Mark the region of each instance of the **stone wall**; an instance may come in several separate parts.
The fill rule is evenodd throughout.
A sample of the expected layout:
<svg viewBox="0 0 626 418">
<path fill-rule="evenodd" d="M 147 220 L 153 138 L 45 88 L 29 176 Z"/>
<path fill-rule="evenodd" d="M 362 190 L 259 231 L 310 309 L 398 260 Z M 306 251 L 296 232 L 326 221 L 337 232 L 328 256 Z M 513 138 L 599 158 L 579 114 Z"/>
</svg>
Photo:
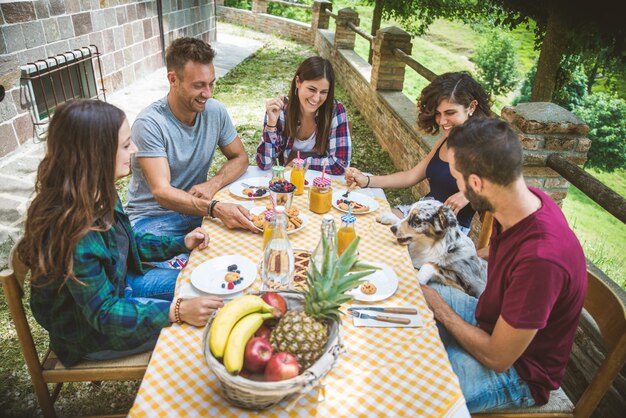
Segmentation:
<svg viewBox="0 0 626 418">
<path fill-rule="evenodd" d="M 6 95 L 0 104 L 0 158 L 33 137 L 33 125 L 29 110 L 29 105 L 20 88 L 20 66 L 74 49 L 96 44 L 101 56 L 103 82 L 107 92 L 115 91 L 132 83 L 143 75 L 163 66 L 157 1 L 109 0 L 52 0 L 14 1 L 0 3 L 0 84 L 6 89 Z M 173 39 L 183 36 L 199 37 L 207 41 L 215 40 L 215 25 L 214 0 L 166 0 L 162 2 L 164 36 L 166 47 Z"/>
</svg>

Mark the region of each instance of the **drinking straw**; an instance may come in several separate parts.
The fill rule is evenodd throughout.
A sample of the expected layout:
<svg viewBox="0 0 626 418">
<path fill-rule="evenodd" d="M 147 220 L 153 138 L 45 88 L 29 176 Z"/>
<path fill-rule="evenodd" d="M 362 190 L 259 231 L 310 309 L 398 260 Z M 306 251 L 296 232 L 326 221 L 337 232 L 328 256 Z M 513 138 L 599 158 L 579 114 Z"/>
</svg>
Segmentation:
<svg viewBox="0 0 626 418">
<path fill-rule="evenodd" d="M 297 151 L 297 158 L 300 159 L 300 151 Z"/>
<path fill-rule="evenodd" d="M 326 163 L 325 159 L 322 164 L 322 173 L 321 178 L 323 179 L 325 175 Z"/>
<path fill-rule="evenodd" d="M 271 190 L 269 193 L 269 198 L 273 209 L 275 209 L 276 205 L 273 197 L 271 193 Z"/>
</svg>

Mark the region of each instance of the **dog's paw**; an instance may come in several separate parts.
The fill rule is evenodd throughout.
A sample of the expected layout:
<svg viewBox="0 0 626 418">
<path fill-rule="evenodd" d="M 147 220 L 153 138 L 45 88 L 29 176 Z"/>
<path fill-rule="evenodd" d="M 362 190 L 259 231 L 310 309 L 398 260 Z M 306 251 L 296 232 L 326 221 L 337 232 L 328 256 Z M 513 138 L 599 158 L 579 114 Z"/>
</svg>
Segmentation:
<svg viewBox="0 0 626 418">
<path fill-rule="evenodd" d="M 400 221 L 400 219 L 394 214 L 390 212 L 386 212 L 381 214 L 377 216 L 376 221 L 384 225 L 392 225 Z"/>
<path fill-rule="evenodd" d="M 420 284 L 427 284 L 437 273 L 437 269 L 429 263 L 425 263 L 427 264 L 422 265 L 419 270 L 416 276 L 417 279 Z"/>
</svg>

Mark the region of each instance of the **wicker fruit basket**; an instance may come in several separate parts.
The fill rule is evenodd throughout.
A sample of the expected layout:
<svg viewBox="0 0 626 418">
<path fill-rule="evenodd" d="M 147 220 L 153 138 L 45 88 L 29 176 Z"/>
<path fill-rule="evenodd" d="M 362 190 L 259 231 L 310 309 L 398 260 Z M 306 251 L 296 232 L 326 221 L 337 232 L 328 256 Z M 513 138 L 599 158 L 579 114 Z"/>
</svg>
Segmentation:
<svg viewBox="0 0 626 418">
<path fill-rule="evenodd" d="M 260 410 L 269 408 L 294 395 L 304 395 L 317 385 L 320 380 L 327 375 L 334 365 L 343 349 L 338 324 L 334 322 L 329 326 L 329 338 L 322 356 L 309 368 L 294 378 L 276 382 L 266 382 L 249 380 L 240 376 L 235 376 L 228 373 L 222 363 L 211 354 L 208 343 L 210 332 L 210 328 L 213 318 L 212 316 L 204 330 L 202 341 L 204 357 L 209 367 L 221 383 L 223 395 L 226 400 L 236 406 L 254 410 Z M 286 300 L 288 309 L 297 309 L 302 307 L 304 303 L 304 298 L 302 294 L 294 292 L 280 292 L 281 296 Z"/>
</svg>

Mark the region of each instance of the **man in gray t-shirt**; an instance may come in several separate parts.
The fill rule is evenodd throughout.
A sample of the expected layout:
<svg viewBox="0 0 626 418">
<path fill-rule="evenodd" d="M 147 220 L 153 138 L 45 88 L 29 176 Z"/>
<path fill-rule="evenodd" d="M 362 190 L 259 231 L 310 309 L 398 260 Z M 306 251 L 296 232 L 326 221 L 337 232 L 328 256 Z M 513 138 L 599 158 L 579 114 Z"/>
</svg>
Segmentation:
<svg viewBox="0 0 626 418">
<path fill-rule="evenodd" d="M 140 113 L 132 128 L 132 137 L 139 150 L 132 161 L 133 174 L 128 189 L 128 204 L 126 210 L 136 231 L 142 233 L 150 232 L 159 235 L 183 235 L 200 225 L 204 215 L 218 217 L 228 228 L 245 228 L 256 231 L 248 211 L 242 206 L 213 200 L 214 193 L 238 178 L 248 167 L 248 157 L 241 141 L 224 106 L 212 98 L 215 72 L 213 63 L 214 51 L 206 42 L 192 38 L 180 38 L 172 42 L 166 52 L 166 58 L 170 90 L 167 96 L 149 106 Z M 215 152 L 218 146 L 228 160 L 208 182 L 206 177 Z"/>
</svg>

